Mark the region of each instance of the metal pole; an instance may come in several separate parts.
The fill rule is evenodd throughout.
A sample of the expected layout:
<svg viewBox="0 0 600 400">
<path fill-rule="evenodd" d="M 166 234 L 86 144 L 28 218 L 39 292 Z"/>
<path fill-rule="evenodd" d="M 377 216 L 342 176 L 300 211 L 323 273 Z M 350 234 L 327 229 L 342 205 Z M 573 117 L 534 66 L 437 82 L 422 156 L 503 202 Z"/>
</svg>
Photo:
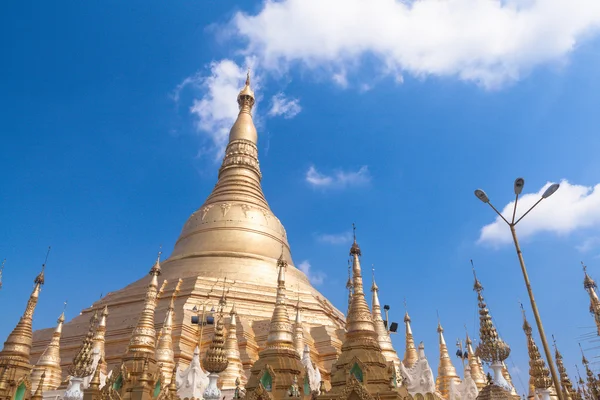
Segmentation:
<svg viewBox="0 0 600 400">
<path fill-rule="evenodd" d="M 550 370 L 558 399 L 563 400 L 563 398 L 560 381 L 555 368 L 554 363 L 546 337 L 536 303 L 534 297 L 528 275 L 518 240 L 515 228 L 513 224 L 509 224 L 514 243 L 520 264 L 534 315 L 544 350 Z"/>
</svg>

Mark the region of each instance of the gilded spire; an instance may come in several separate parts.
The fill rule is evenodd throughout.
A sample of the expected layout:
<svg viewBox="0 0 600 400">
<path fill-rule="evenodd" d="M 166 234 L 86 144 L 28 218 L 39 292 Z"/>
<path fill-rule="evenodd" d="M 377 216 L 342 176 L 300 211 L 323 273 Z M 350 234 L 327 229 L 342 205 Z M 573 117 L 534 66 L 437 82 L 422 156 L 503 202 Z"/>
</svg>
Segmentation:
<svg viewBox="0 0 600 400">
<path fill-rule="evenodd" d="M 451 361 L 448 351 L 445 339 L 443 334 L 444 330 L 439 320 L 437 330 L 439 337 L 439 345 L 440 357 L 438 367 L 438 375 L 436 379 L 436 389 L 441 393 L 444 398 L 449 398 L 450 389 L 453 380 L 456 384 L 460 383 L 456 370 Z"/>
<path fill-rule="evenodd" d="M 105 305 L 100 315 L 100 319 L 95 331 L 93 339 L 93 348 L 92 353 L 99 356 L 100 368 L 101 372 L 105 375 L 107 374 L 107 365 L 104 360 L 105 358 L 105 344 L 106 324 L 108 313 L 108 307 Z"/>
<path fill-rule="evenodd" d="M 44 385 L 46 374 L 47 373 L 43 372 L 42 373 L 39 379 L 37 387 L 35 391 L 35 392 L 31 398 L 31 400 L 42 400 L 43 398 Z"/>
<path fill-rule="evenodd" d="M 372 293 L 372 319 L 374 324 L 374 328 L 378 336 L 377 337 L 382 353 L 387 361 L 393 362 L 395 367 L 398 367 L 400 361 L 392 343 L 388 330 L 385 325 L 382 316 L 380 303 L 378 295 L 379 289 L 375 281 L 374 268 L 372 266 L 372 285 L 371 289 Z"/>
<path fill-rule="evenodd" d="M 304 335 L 302 321 L 301 313 L 300 300 L 298 296 L 296 307 L 296 316 L 294 326 L 294 346 L 299 355 L 302 356 L 304 348 Z"/>
<path fill-rule="evenodd" d="M 586 370 L 587 380 L 587 391 L 591 394 L 593 399 L 600 399 L 600 382 L 596 376 L 590 368 L 589 363 L 580 345 L 579 345 L 581 350 L 582 356 L 582 362 Z"/>
<path fill-rule="evenodd" d="M 354 234 L 354 240 L 350 250 L 350 255 L 353 260 L 352 268 L 353 274 L 353 287 L 354 291 L 348 316 L 346 322 L 346 329 L 347 333 L 362 332 L 367 332 L 368 336 L 375 338 L 377 337 L 370 310 L 365 299 L 361 271 L 360 258 L 362 254 L 359 246 L 356 240 L 355 227 L 353 224 Z"/>
<path fill-rule="evenodd" d="M 406 310 L 404 318 L 405 328 L 405 352 L 404 356 L 403 363 L 406 368 L 411 368 L 418 360 L 418 353 L 415 344 L 411 326 L 411 319 L 407 310 Z M 405 302 L 405 309 L 406 307 L 406 300 Z"/>
<path fill-rule="evenodd" d="M 54 390 L 58 388 L 61 383 L 62 374 L 60 352 L 60 339 L 61 337 L 63 324 L 65 320 L 64 312 L 63 310 L 57 321 L 57 325 L 49 343 L 38 360 L 36 365 L 33 369 L 31 379 L 32 383 L 41 382 L 41 376 L 45 375 L 43 391 Z"/>
<path fill-rule="evenodd" d="M 224 350 L 229 364 L 224 372 L 220 374 L 222 389 L 235 389 L 236 385 L 236 380 L 242 379 L 244 385 L 246 381 L 246 376 L 244 372 L 237 338 L 237 312 L 234 304 L 231 309 L 230 314 L 230 321 L 228 327 Z"/>
<path fill-rule="evenodd" d="M 587 268 L 582 261 L 582 265 L 585 277 L 584 278 L 584 287 L 588 294 L 590 298 L 590 311 L 594 316 L 595 321 L 598 335 L 600 335 L 600 300 L 596 291 L 597 287 L 595 282 L 587 273 Z"/>
<path fill-rule="evenodd" d="M 293 336 L 292 329 L 286 305 L 286 298 L 285 275 L 288 264 L 284 258 L 282 253 L 277 262 L 278 271 L 278 277 L 275 309 L 274 309 L 269 328 L 269 333 L 267 339 L 267 348 L 272 347 L 279 347 L 282 345 L 293 347 Z"/>
<path fill-rule="evenodd" d="M 487 362 L 491 363 L 504 361 L 510 354 L 510 348 L 499 336 L 493 322 L 482 293 L 484 288 L 479 281 L 473 268 L 474 280 L 474 290 L 478 295 L 478 300 L 480 324 L 480 342 L 475 351 L 475 355 Z"/>
<path fill-rule="evenodd" d="M 352 301 L 353 292 L 352 271 L 352 266 L 350 258 L 348 261 L 348 279 L 346 284 L 346 288 L 348 291 L 348 307 L 347 314 L 349 313 L 351 301 Z"/>
<path fill-rule="evenodd" d="M 562 390 L 565 399 L 570 399 L 575 400 L 577 396 L 576 392 L 573 387 L 573 385 L 569 377 L 566 369 L 563 362 L 563 358 L 557 347 L 555 339 L 553 335 L 553 339 L 555 351 L 555 357 L 558 371 L 560 375 Z"/>
<path fill-rule="evenodd" d="M 472 342 L 467 331 L 466 336 L 466 344 L 471 377 L 472 377 L 479 390 L 486 386 L 487 382 L 483 368 L 483 366 L 478 356 L 476 356 L 472 346 Z"/>
<path fill-rule="evenodd" d="M 98 313 L 96 309 L 91 318 L 88 331 L 80 348 L 74 357 L 71 365 L 69 366 L 68 371 L 71 376 L 78 378 L 83 378 L 87 377 L 93 373 L 93 340 L 94 334 L 98 320 Z"/>
<path fill-rule="evenodd" d="M 219 373 L 223 371 L 227 368 L 228 362 L 224 349 L 224 324 L 222 315 L 219 315 L 214 332 L 213 338 L 205 357 L 203 361 L 203 365 L 209 373 Z"/>
<path fill-rule="evenodd" d="M 41 287 L 44 283 L 44 278 L 45 262 L 40 272 L 36 277 L 34 281 L 34 288 L 29 298 L 24 312 L 19 321 L 4 343 L 4 347 L 0 354 L 0 364 L 9 364 L 15 361 L 23 363 L 29 364 L 30 360 L 30 355 L 32 344 L 32 320 L 34 311 L 37 304 Z"/>
<path fill-rule="evenodd" d="M 522 305 L 521 306 L 523 317 L 523 329 L 526 334 L 529 357 L 529 367 L 530 365 L 529 373 L 532 378 L 534 386 L 537 390 L 544 390 L 550 388 L 552 384 L 552 381 L 550 377 L 550 373 L 546 365 L 532 336 L 532 329 L 526 318 L 525 312 Z"/>
<path fill-rule="evenodd" d="M 156 306 L 159 298 L 163 291 L 167 281 L 164 281 L 160 291 L 158 289 L 158 277 L 161 273 L 160 260 L 161 252 L 159 252 L 155 263 L 149 272 L 151 279 L 146 292 L 144 307 L 136 325 L 132 333 L 126 355 L 143 354 L 150 356 L 155 357 L 156 333 L 154 326 L 154 318 Z"/>
<path fill-rule="evenodd" d="M 156 351 L 156 361 L 159 363 L 162 374 L 162 383 L 166 386 L 170 381 L 171 374 L 175 365 L 172 336 L 174 312 L 175 312 L 175 300 L 179 292 L 182 281 L 180 278 L 173 292 L 157 344 Z"/>
</svg>

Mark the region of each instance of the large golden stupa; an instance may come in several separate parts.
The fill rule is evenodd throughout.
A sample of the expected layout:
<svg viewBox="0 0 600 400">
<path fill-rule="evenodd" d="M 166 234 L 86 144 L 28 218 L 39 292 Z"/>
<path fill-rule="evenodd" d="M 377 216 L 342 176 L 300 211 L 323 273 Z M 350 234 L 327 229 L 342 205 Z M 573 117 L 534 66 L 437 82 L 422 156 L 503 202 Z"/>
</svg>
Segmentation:
<svg viewBox="0 0 600 400">
<path fill-rule="evenodd" d="M 181 277 L 182 281 L 174 302 L 173 338 L 176 361 L 187 364 L 192 358 L 198 338 L 198 326 L 191 323 L 191 317 L 197 315 L 199 309 L 215 307 L 227 289 L 227 304 L 236 306 L 238 317 L 238 335 L 241 359 L 247 372 L 266 343 L 269 323 L 276 301 L 277 279 L 277 261 L 281 256 L 290 262 L 287 274 L 287 298 L 297 299 L 304 318 L 304 340 L 309 346 L 314 361 L 326 377 L 341 348 L 345 324 L 344 315 L 332 305 L 312 286 L 304 273 L 294 267 L 285 229 L 267 203 L 260 184 L 262 176 L 258 162 L 257 132 L 252 119 L 251 111 L 255 101 L 249 79 L 237 98 L 240 109 L 237 119 L 231 129 L 228 143 L 215 187 L 204 203 L 187 220 L 169 258 L 161 263 L 162 273 L 160 278 L 168 281 L 156 310 L 156 329 L 160 327 L 169 306 L 170 299 Z M 109 314 L 106 326 L 106 361 L 111 368 L 120 362 L 144 304 L 145 295 L 150 277 L 145 277 L 119 290 L 108 294 L 72 320 L 64 324 L 61 342 L 61 364 L 65 372 L 86 333 L 91 315 L 107 306 Z M 52 337 L 54 328 L 35 331 L 31 361 L 35 363 Z M 205 352 L 212 336 L 212 326 L 204 328 L 202 352 Z M 140 266 L 140 271 L 147 271 L 146 267 Z"/>
</svg>

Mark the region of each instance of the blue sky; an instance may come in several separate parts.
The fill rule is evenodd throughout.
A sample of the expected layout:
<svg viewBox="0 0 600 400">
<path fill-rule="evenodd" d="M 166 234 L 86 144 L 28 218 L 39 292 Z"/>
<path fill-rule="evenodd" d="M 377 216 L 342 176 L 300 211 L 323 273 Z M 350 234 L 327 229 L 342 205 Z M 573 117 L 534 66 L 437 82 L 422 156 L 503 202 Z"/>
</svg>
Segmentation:
<svg viewBox="0 0 600 400">
<path fill-rule="evenodd" d="M 585 11 L 564 14 L 567 0 L 545 0 L 518 8 L 510 2 L 487 9 L 463 9 L 471 0 L 449 0 L 447 11 L 417 9 L 434 3 L 423 0 L 410 9 L 393 2 L 376 2 L 367 14 L 352 0 L 344 11 L 289 0 L 272 5 L 259 2 L 240 6 L 231 1 L 39 3 L 35 8 L 13 3 L 1 15 L 2 78 L 0 82 L 3 129 L 0 150 L 0 257 L 7 259 L 0 296 L 6 306 L 0 332 L 3 339 L 18 320 L 48 245 L 52 245 L 45 285 L 35 316 L 34 328 L 53 326 L 66 298 L 68 319 L 101 296 L 147 274 L 160 244 L 167 257 L 185 220 L 205 199 L 215 182 L 223 135 L 236 112 L 235 96 L 248 66 L 252 67 L 258 101 L 255 113 L 264 190 L 272 209 L 286 226 L 296 265 L 308 264 L 319 289 L 340 309 L 345 309 L 346 262 L 352 222 L 356 222 L 367 282 L 371 264 L 375 265 L 381 301 L 392 306 L 392 318 L 400 322 L 406 297 L 417 341 L 424 341 L 433 369 L 437 368 L 437 311 L 453 353 L 455 338 L 464 336 L 464 324 L 476 336 L 476 301 L 469 261 L 473 258 L 498 330 L 514 351 L 509 362 L 518 391 L 527 380 L 527 355 L 518 302 L 528 300 L 514 250 L 507 240 L 508 229 L 482 228 L 495 222 L 494 214 L 473 196 L 473 190 L 482 186 L 499 209 L 513 200 L 512 183 L 517 176 L 526 177 L 525 193 L 538 193 L 548 181 L 567 181 L 555 196 L 541 204 L 520 226 L 524 254 L 547 333 L 556 336 L 572 376 L 580 357 L 576 343 L 593 329 L 579 261 L 585 260 L 593 277 L 600 279 L 600 194 L 592 188 L 600 182 L 597 104 L 600 100 L 600 43 L 595 36 L 600 18 L 594 2 L 579 0 Z M 540 23 L 521 30 L 509 29 L 527 17 Z M 403 353 L 403 334 L 394 336 L 397 351 Z M 503 22 L 484 30 L 486 19 Z"/>
</svg>

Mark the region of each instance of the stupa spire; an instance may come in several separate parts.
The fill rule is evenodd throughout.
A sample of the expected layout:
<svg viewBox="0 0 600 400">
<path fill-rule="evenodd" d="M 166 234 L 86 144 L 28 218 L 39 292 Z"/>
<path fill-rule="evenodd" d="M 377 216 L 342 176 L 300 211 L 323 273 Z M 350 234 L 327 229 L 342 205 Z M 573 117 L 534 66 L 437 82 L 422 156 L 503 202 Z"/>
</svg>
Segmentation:
<svg viewBox="0 0 600 400">
<path fill-rule="evenodd" d="M 350 305 L 352 300 L 353 292 L 352 270 L 352 266 L 350 258 L 348 261 L 348 279 L 346 284 L 346 288 L 348 291 L 348 308 L 346 314 L 348 314 L 350 309 Z"/>
<path fill-rule="evenodd" d="M 568 373 L 564 365 L 563 358 L 562 354 L 559 351 L 554 336 L 552 336 L 555 350 L 555 357 L 558 371 L 560 375 L 562 390 L 565 399 L 572 400 L 576 400 L 577 395 L 572 383 L 568 375 Z"/>
<path fill-rule="evenodd" d="M 525 312 L 522 305 L 521 306 L 523 317 L 523 329 L 527 338 L 527 344 L 529 356 L 529 373 L 535 388 L 541 394 L 544 399 L 549 399 L 549 389 L 552 385 L 552 381 L 550 377 L 550 373 L 541 355 L 532 335 L 532 329 L 526 318 Z"/>
<path fill-rule="evenodd" d="M 154 359 L 156 347 L 156 332 L 154 326 L 154 319 L 156 306 L 159 298 L 163 291 L 167 281 L 164 281 L 160 291 L 158 289 L 158 277 L 161 273 L 160 261 L 161 253 L 159 250 L 156 261 L 149 273 L 151 279 L 146 291 L 144 306 L 136 326 L 132 332 L 129 344 L 126 352 L 126 356 L 142 355 L 146 355 Z"/>
<path fill-rule="evenodd" d="M 347 333 L 364 332 L 369 336 L 373 338 L 377 337 L 371 313 L 365 298 L 361 268 L 360 262 L 361 250 L 356 240 L 355 227 L 353 224 L 354 236 L 354 240 L 350 250 L 350 255 L 353 260 L 352 266 L 353 276 L 353 294 L 349 312 L 346 322 L 346 329 Z"/>
<path fill-rule="evenodd" d="M 510 354 L 510 348 L 499 336 L 483 296 L 483 287 L 477 278 L 474 267 L 473 266 L 474 284 L 474 289 L 477 293 L 478 301 L 480 325 L 480 342 L 475 351 L 475 355 L 483 360 L 491 364 L 494 374 L 493 382 L 498 386 L 512 393 L 512 387 L 502 375 L 503 362 Z"/>
<path fill-rule="evenodd" d="M 406 311 L 404 316 L 405 330 L 405 352 L 403 360 L 403 363 L 406 368 L 410 368 L 417 362 L 419 358 L 417 350 L 415 344 L 411 326 L 411 318 L 409 315 L 406 305 L 406 299 L 404 303 Z"/>
<path fill-rule="evenodd" d="M 436 380 L 436 389 L 441 393 L 444 398 L 449 398 L 450 389 L 453 384 L 453 380 L 456 384 L 460 384 L 460 381 L 449 355 L 445 338 L 443 334 L 444 330 L 439 319 L 437 330 L 439 338 L 439 348 L 440 356 L 438 366 L 438 374 Z"/>
<path fill-rule="evenodd" d="M 97 323 L 98 323 L 98 313 L 96 309 L 90 319 L 88 331 L 80 348 L 74 357 L 71 365 L 69 366 L 68 371 L 71 376 L 78 378 L 84 378 L 90 376 L 93 372 L 93 339 Z"/>
<path fill-rule="evenodd" d="M 93 349 L 92 353 L 98 357 L 98 364 L 103 375 L 107 375 L 107 365 L 105 361 L 105 344 L 106 326 L 108 314 L 109 314 L 107 305 L 106 304 L 100 314 L 100 318 L 94 334 L 93 341 Z"/>
<path fill-rule="evenodd" d="M 289 317 L 286 304 L 286 298 L 285 275 L 288 264 L 282 254 L 277 262 L 278 272 L 277 289 L 275 309 L 274 309 L 271 320 L 267 340 L 267 347 L 275 347 L 282 344 L 286 346 L 293 346 L 293 337 L 292 328 Z"/>
<path fill-rule="evenodd" d="M 470 369 L 470 374 L 473 379 L 479 390 L 486 386 L 487 382 L 481 361 L 475 354 L 472 345 L 472 341 L 467 332 L 465 344 L 466 343 L 468 358 L 468 362 Z"/>
<path fill-rule="evenodd" d="M 240 379 L 240 384 L 245 385 L 247 379 L 243 369 L 237 335 L 237 313 L 235 305 L 234 303 L 230 312 L 230 319 L 224 348 L 228 363 L 226 370 L 221 373 L 220 377 L 220 381 L 223 389 L 236 389 L 236 380 Z"/>
<path fill-rule="evenodd" d="M 299 295 L 296 306 L 296 314 L 294 326 L 294 346 L 301 358 L 304 350 L 304 336 L 301 311 Z"/>
<path fill-rule="evenodd" d="M 379 345 L 380 345 L 382 353 L 387 361 L 392 361 L 397 369 L 400 361 L 394 348 L 387 328 L 384 323 L 381 312 L 381 308 L 379 298 L 378 296 L 379 290 L 375 280 L 375 268 L 372 266 L 372 285 L 371 289 L 372 293 L 372 317 Z"/>
<path fill-rule="evenodd" d="M 0 366 L 5 365 L 9 367 L 21 363 L 24 369 L 31 371 L 30 358 L 30 354 L 32 346 L 32 320 L 34 311 L 38 301 L 41 288 L 45 281 L 44 274 L 46 263 L 43 263 L 41 271 L 34 280 L 34 288 L 29 298 L 24 312 L 19 321 L 4 343 L 4 347 L 0 353 Z M 50 249 L 50 247 L 46 256 L 46 262 Z"/>
<path fill-rule="evenodd" d="M 586 369 L 587 381 L 587 390 L 589 394 L 591 394 L 593 399 L 600 399 L 600 383 L 598 379 L 589 366 L 589 362 L 585 356 L 580 344 L 579 345 L 582 355 L 582 363 Z"/>
<path fill-rule="evenodd" d="M 170 383 L 172 372 L 175 366 L 172 335 L 174 314 L 175 312 L 175 300 L 180 290 L 182 279 L 179 279 L 171 297 L 169 305 L 156 347 L 156 360 L 160 367 L 162 384 L 166 386 Z"/>
<path fill-rule="evenodd" d="M 61 383 L 62 371 L 60 364 L 61 363 L 60 352 L 60 339 L 61 337 L 63 324 L 65 320 L 64 310 L 57 320 L 57 325 L 51 339 L 46 348 L 38 360 L 36 365 L 33 369 L 31 379 L 32 385 L 41 382 L 41 377 L 44 373 L 45 375 L 43 391 L 54 390 L 58 388 Z M 37 387 L 34 388 L 34 392 L 37 388 Z"/>
<path fill-rule="evenodd" d="M 600 335 L 600 300 L 597 293 L 597 285 L 593 279 L 588 275 L 587 270 L 587 266 L 581 261 L 585 277 L 584 278 L 584 287 L 588 294 L 590 298 L 590 305 L 589 310 L 594 316 L 595 322 L 597 329 L 598 335 Z"/>
</svg>

